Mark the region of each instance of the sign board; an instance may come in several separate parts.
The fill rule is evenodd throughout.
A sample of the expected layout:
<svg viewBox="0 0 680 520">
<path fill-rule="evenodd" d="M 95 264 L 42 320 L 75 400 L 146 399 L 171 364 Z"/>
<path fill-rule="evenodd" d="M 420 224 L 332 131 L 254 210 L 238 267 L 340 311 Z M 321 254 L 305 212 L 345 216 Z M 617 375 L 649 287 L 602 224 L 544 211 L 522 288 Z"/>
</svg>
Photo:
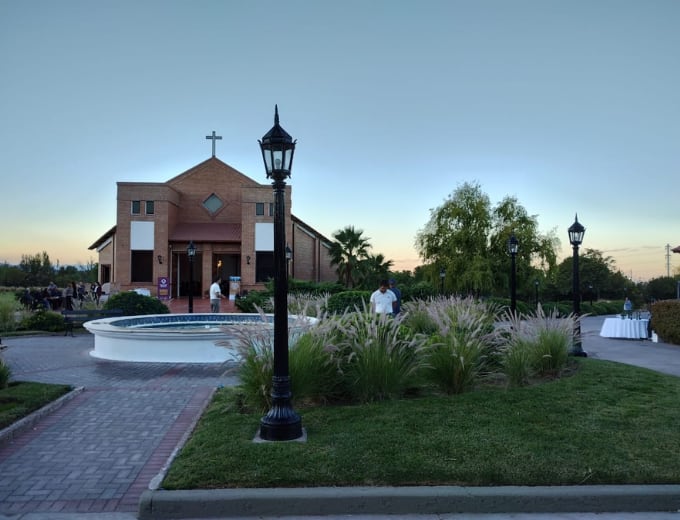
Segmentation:
<svg viewBox="0 0 680 520">
<path fill-rule="evenodd" d="M 159 277 L 157 285 L 157 295 L 160 300 L 170 300 L 170 285 L 168 277 Z"/>
<path fill-rule="evenodd" d="M 240 277 L 234 276 L 229 276 L 229 300 L 235 300 L 237 295 L 240 293 Z"/>
</svg>

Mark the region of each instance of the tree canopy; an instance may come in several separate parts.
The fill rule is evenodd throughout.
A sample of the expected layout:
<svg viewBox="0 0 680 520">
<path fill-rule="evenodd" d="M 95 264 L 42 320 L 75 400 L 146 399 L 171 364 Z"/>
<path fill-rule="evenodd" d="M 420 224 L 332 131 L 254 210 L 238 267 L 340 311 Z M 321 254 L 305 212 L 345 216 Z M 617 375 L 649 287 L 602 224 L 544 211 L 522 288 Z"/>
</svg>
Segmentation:
<svg viewBox="0 0 680 520">
<path fill-rule="evenodd" d="M 416 248 L 424 262 L 430 266 L 430 280 L 435 283 L 441 269 L 445 270 L 445 290 L 465 294 L 488 294 L 501 291 L 504 295 L 509 283 L 509 256 L 507 250 L 508 241 L 513 232 L 519 243 L 517 256 L 517 279 L 524 281 L 525 285 L 533 284 L 538 272 L 546 272 L 555 266 L 559 241 L 553 232 L 545 234 L 539 233 L 537 217 L 530 215 L 515 197 L 507 196 L 494 206 L 478 183 L 464 183 L 451 193 L 443 204 L 431 211 L 430 219 L 416 237 Z"/>
</svg>

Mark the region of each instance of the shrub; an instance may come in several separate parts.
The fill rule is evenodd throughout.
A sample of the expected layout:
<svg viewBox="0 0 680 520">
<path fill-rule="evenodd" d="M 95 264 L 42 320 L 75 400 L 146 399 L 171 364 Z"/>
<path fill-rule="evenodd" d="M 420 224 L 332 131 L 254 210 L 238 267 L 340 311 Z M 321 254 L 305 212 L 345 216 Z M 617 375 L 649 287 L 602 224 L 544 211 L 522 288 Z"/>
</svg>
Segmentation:
<svg viewBox="0 0 680 520">
<path fill-rule="evenodd" d="M 291 381 L 291 386 L 294 402 L 302 404 L 321 404 L 338 400 L 342 395 L 342 376 L 334 359 L 326 349 L 323 337 L 309 332 L 299 337 L 290 351 L 289 362 Z"/>
<path fill-rule="evenodd" d="M 524 386 L 528 384 L 532 375 L 531 362 L 531 352 L 533 348 L 533 343 L 525 338 L 517 338 L 511 342 L 505 352 L 502 362 L 503 370 L 508 380 L 509 386 Z"/>
<path fill-rule="evenodd" d="M 507 343 L 504 349 L 503 367 L 511 385 L 518 386 L 528 383 L 530 377 L 537 376 L 558 376 L 567 363 L 569 351 L 573 340 L 573 333 L 576 323 L 581 317 L 570 315 L 560 318 L 556 309 L 547 316 L 540 306 L 534 315 L 515 315 L 505 314 L 505 319 L 510 325 L 507 336 Z"/>
<path fill-rule="evenodd" d="M 328 299 L 327 305 L 325 310 L 329 313 L 334 314 L 341 314 L 359 309 L 365 309 L 370 299 L 371 291 L 344 291 L 342 292 L 331 295 Z"/>
<path fill-rule="evenodd" d="M 8 387 L 11 376 L 11 369 L 4 361 L 0 359 L 0 389 L 4 389 Z"/>
<path fill-rule="evenodd" d="M 544 376 L 557 376 L 566 365 L 569 351 L 573 338 L 571 331 L 567 332 L 558 328 L 546 328 L 538 331 L 535 347 L 532 353 L 532 364 L 539 375 Z M 572 320 L 564 320 L 569 322 Z"/>
<path fill-rule="evenodd" d="M 321 316 L 329 298 L 328 294 L 304 293 L 289 294 L 287 299 L 288 309 L 288 315 L 297 315 L 315 317 Z"/>
<path fill-rule="evenodd" d="M 103 307 L 104 309 L 111 310 L 118 309 L 122 310 L 124 315 L 128 316 L 157 314 L 166 314 L 170 312 L 167 306 L 162 302 L 156 298 L 139 294 L 134 291 L 127 291 L 115 294 L 109 297 Z"/>
<path fill-rule="evenodd" d="M 494 311 L 486 305 L 471 298 L 460 298 L 450 297 L 433 299 L 428 303 L 427 312 L 437 326 L 438 332 L 427 347 L 425 366 L 425 376 L 443 391 L 450 394 L 461 393 L 473 387 L 477 379 L 484 373 L 489 354 L 492 349 L 494 333 Z"/>
<path fill-rule="evenodd" d="M 0 331 L 11 331 L 15 330 L 17 325 L 15 317 L 15 313 L 20 310 L 21 307 L 13 292 L 2 292 L 0 295 Z"/>
<path fill-rule="evenodd" d="M 268 291 L 251 291 L 245 295 L 235 300 L 235 306 L 244 313 L 255 313 L 259 311 L 259 309 L 265 310 L 265 312 L 272 312 L 273 308 L 273 304 L 271 303 L 272 293 Z"/>
<path fill-rule="evenodd" d="M 37 330 L 42 331 L 57 332 L 65 330 L 64 317 L 59 313 L 51 311 L 42 310 L 38 310 L 24 317 L 21 323 L 21 328 L 28 330 Z"/>
<path fill-rule="evenodd" d="M 404 302 L 414 300 L 427 300 L 434 297 L 437 293 L 437 291 L 431 283 L 423 281 L 417 282 L 411 285 L 404 285 L 400 287 L 402 294 L 402 299 Z"/>
<path fill-rule="evenodd" d="M 343 374 L 344 393 L 353 401 L 361 403 L 402 397 L 415 387 L 422 360 L 421 351 L 427 339 L 422 335 L 408 336 L 401 332 L 401 316 L 394 318 L 386 314 L 368 313 L 364 306 L 363 311 L 349 312 L 332 317 L 328 322 L 326 329 L 329 333 L 326 347 L 333 353 Z M 335 345 L 330 341 L 336 339 Z"/>
<path fill-rule="evenodd" d="M 319 282 L 321 283 L 299 280 L 291 278 L 288 281 L 288 292 L 298 294 L 298 293 L 309 294 L 320 296 L 330 294 L 334 294 L 345 290 L 345 286 L 337 282 Z M 273 283 L 270 288 L 273 292 Z"/>
<path fill-rule="evenodd" d="M 428 302 L 421 300 L 414 301 L 406 302 L 403 307 L 403 311 L 404 315 L 403 324 L 410 332 L 417 334 L 423 334 L 430 336 L 437 332 L 437 325 L 434 320 L 427 311 Z"/>
<path fill-rule="evenodd" d="M 299 321 L 292 325 L 301 332 L 291 335 L 289 347 L 289 369 L 292 397 L 296 403 L 322 403 L 337 396 L 338 392 L 340 377 L 332 358 L 325 349 L 322 336 L 315 336 L 305 331 L 308 327 L 307 322 Z M 274 357 L 274 336 L 272 327 L 265 325 L 271 320 L 262 312 L 262 323 L 255 322 L 233 325 L 229 331 L 237 337 L 237 350 L 243 362 L 239 370 L 240 385 L 245 403 L 250 408 L 264 412 L 270 408 Z M 232 345 L 228 340 L 217 344 L 224 346 Z"/>
<path fill-rule="evenodd" d="M 652 328 L 664 342 L 680 345 L 680 301 L 676 300 L 664 300 L 653 303 L 651 307 L 652 317 Z"/>
<path fill-rule="evenodd" d="M 263 412 L 269 409 L 271 405 L 271 396 L 273 369 L 273 331 L 260 326 L 249 324 L 240 324 L 233 327 L 231 331 L 237 338 L 237 348 L 242 362 L 239 372 L 240 386 L 243 390 L 245 404 L 251 408 Z M 229 346 L 229 342 L 217 342 L 218 345 Z"/>
</svg>

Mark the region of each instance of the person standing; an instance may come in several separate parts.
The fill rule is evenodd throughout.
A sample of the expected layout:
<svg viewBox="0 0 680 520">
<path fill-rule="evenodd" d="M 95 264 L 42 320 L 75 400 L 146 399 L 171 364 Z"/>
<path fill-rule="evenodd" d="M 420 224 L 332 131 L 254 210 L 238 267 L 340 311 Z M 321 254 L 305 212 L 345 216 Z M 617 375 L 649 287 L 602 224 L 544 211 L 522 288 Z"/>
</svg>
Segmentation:
<svg viewBox="0 0 680 520">
<path fill-rule="evenodd" d="M 632 302 L 628 299 L 630 298 L 626 297 L 624 303 L 623 307 L 624 313 L 625 315 L 630 316 L 632 313 Z"/>
<path fill-rule="evenodd" d="M 93 293 L 94 299 L 97 306 L 98 308 L 102 292 L 102 286 L 99 281 L 97 281 L 94 286 Z"/>
<path fill-rule="evenodd" d="M 223 298 L 220 285 L 222 280 L 220 276 L 217 276 L 211 285 L 209 290 L 211 310 L 212 313 L 220 313 L 220 299 Z"/>
<path fill-rule="evenodd" d="M 388 289 L 388 280 L 381 280 L 378 289 L 371 294 L 370 300 L 371 312 L 379 314 L 394 314 L 397 298 L 394 293 Z"/>
<path fill-rule="evenodd" d="M 396 297 L 396 304 L 393 313 L 395 316 L 399 314 L 401 309 L 402 294 L 400 290 L 396 285 L 396 280 L 392 278 L 389 281 L 389 290 L 393 292 Z"/>
</svg>

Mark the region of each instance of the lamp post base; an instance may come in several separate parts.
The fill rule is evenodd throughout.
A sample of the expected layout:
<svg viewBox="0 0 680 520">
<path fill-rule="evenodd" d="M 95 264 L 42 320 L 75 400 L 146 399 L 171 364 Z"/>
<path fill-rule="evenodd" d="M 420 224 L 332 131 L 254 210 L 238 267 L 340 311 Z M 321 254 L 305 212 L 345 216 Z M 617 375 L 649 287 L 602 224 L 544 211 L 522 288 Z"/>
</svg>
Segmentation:
<svg viewBox="0 0 680 520">
<path fill-rule="evenodd" d="M 259 436 L 263 441 L 286 441 L 298 439 L 303 436 L 303 431 L 301 417 L 296 413 L 292 407 L 291 402 L 290 381 L 290 377 L 274 377 L 272 392 L 272 404 L 271 408 L 265 416 L 261 418 Z"/>
<path fill-rule="evenodd" d="M 573 334 L 573 340 L 571 349 L 569 351 L 569 356 L 580 357 L 588 357 L 587 353 L 582 349 L 582 345 L 581 326 L 580 321 L 578 321 L 578 314 L 577 314 L 577 319 L 574 325 Z"/>
</svg>

